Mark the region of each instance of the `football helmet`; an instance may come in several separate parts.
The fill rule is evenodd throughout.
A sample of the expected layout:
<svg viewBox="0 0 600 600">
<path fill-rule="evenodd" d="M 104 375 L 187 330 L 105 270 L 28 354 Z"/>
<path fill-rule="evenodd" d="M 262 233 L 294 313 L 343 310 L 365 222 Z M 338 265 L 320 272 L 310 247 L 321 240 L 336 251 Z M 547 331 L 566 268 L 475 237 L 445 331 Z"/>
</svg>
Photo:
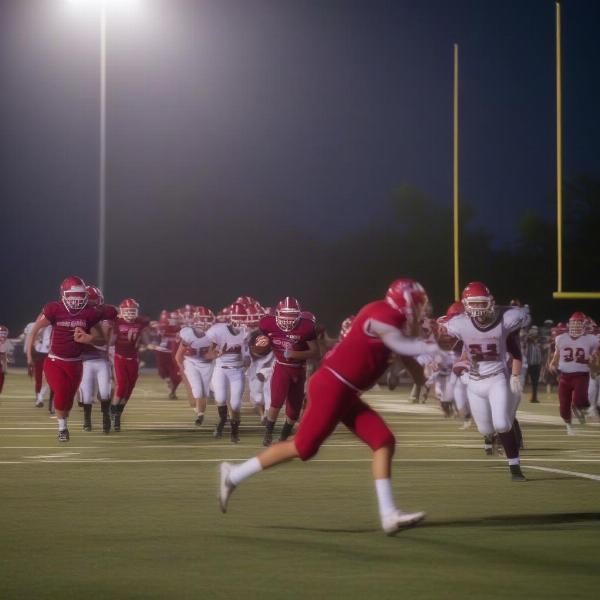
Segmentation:
<svg viewBox="0 0 600 600">
<path fill-rule="evenodd" d="M 391 283 L 384 297 L 385 302 L 394 309 L 404 314 L 406 318 L 405 333 L 410 336 L 417 336 L 419 332 L 422 319 L 427 312 L 429 303 L 427 294 L 424 288 L 421 284 L 414 280 L 405 278 L 395 280 Z"/>
<path fill-rule="evenodd" d="M 4 341 L 8 338 L 9 332 L 8 328 L 6 326 L 2 325 L 0 325 L 0 340 Z"/>
<path fill-rule="evenodd" d="M 254 303 L 246 306 L 247 318 L 246 322 L 248 326 L 254 328 L 258 326 L 260 320 L 262 315 L 261 315 L 257 307 Z"/>
<path fill-rule="evenodd" d="M 248 316 L 246 307 L 241 304 L 234 303 L 230 308 L 229 319 L 230 324 L 235 327 L 241 327 L 246 325 Z"/>
<path fill-rule="evenodd" d="M 275 319 L 278 326 L 281 330 L 288 332 L 294 329 L 300 318 L 301 314 L 301 308 L 297 299 L 287 296 L 279 302 L 275 310 Z"/>
<path fill-rule="evenodd" d="M 193 314 L 192 326 L 201 330 L 205 331 L 212 326 L 215 321 L 215 316 L 213 312 L 209 309 L 203 306 L 197 306 Z"/>
<path fill-rule="evenodd" d="M 120 317 L 127 321 L 134 321 L 138 317 L 139 311 L 139 304 L 132 298 L 127 298 L 120 303 L 119 308 Z"/>
<path fill-rule="evenodd" d="M 316 324 L 316 317 L 313 312 L 307 311 L 302 311 L 301 316 L 301 317 L 309 320 L 313 322 L 313 324 Z"/>
<path fill-rule="evenodd" d="M 167 318 L 167 322 L 169 326 L 178 326 L 180 323 L 180 316 L 178 312 L 176 311 L 172 311 L 168 313 Z"/>
<path fill-rule="evenodd" d="M 445 315 L 448 319 L 448 320 L 465 312 L 464 306 L 463 306 L 462 302 L 453 302 L 448 308 Z"/>
<path fill-rule="evenodd" d="M 87 285 L 86 288 L 88 295 L 88 305 L 95 307 L 96 306 L 100 306 L 104 304 L 104 298 L 102 293 L 100 289 L 96 286 L 91 285 Z"/>
<path fill-rule="evenodd" d="M 466 313 L 469 317 L 476 318 L 483 320 L 489 319 L 493 316 L 495 309 L 495 303 L 492 295 L 486 285 L 480 282 L 470 282 L 464 289 L 462 293 L 462 302 Z"/>
<path fill-rule="evenodd" d="M 232 309 L 228 306 L 223 308 L 219 312 L 216 317 L 216 321 L 220 323 L 228 323 L 230 322 L 229 317 L 231 310 Z"/>
<path fill-rule="evenodd" d="M 80 278 L 76 276 L 70 276 L 61 282 L 60 291 L 60 296 L 63 304 L 69 312 L 78 312 L 84 309 L 88 301 L 88 293 L 84 281 Z"/>
<path fill-rule="evenodd" d="M 568 323 L 568 332 L 571 337 L 575 338 L 579 337 L 584 334 L 586 317 L 584 313 L 577 311 L 570 316 Z"/>
</svg>

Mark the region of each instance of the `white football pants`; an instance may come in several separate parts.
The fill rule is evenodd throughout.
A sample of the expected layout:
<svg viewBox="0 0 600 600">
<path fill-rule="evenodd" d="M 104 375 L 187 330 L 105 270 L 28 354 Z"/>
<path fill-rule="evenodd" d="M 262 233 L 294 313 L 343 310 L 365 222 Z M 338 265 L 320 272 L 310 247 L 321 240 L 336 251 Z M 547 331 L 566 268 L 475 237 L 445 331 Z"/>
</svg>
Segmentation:
<svg viewBox="0 0 600 600">
<path fill-rule="evenodd" d="M 224 406 L 229 398 L 229 405 L 232 411 L 237 412 L 241 409 L 242 397 L 244 389 L 245 379 L 244 371 L 242 367 L 236 368 L 225 368 L 219 365 L 215 365 L 212 378 L 212 384 L 216 406 Z"/>
<path fill-rule="evenodd" d="M 96 395 L 96 390 L 98 390 L 102 400 L 107 400 L 110 398 L 111 386 L 111 367 L 109 361 L 100 357 L 99 359 L 92 359 L 83 361 L 83 371 L 80 386 L 81 399 L 84 404 L 92 404 Z"/>
<path fill-rule="evenodd" d="M 480 380 L 468 379 L 467 391 L 471 414 L 477 426 L 479 432 L 483 435 L 490 435 L 495 431 L 499 433 L 508 432 L 512 427 L 516 410 L 516 401 L 509 387 L 506 374 L 500 373 L 495 376 Z"/>
<path fill-rule="evenodd" d="M 600 387 L 600 376 L 594 377 L 590 376 L 588 388 L 588 397 L 590 405 L 592 408 L 600 406 L 600 399 L 599 395 Z"/>
<path fill-rule="evenodd" d="M 203 362 L 190 358 L 184 358 L 183 362 L 185 375 L 191 388 L 192 394 L 194 399 L 205 398 L 209 398 L 209 388 L 213 371 L 213 362 Z"/>
<path fill-rule="evenodd" d="M 463 382 L 462 378 L 458 376 L 453 372 L 450 377 L 450 384 L 453 388 L 454 400 L 457 409 L 460 415 L 464 417 L 470 413 L 467 391 L 467 385 Z"/>
</svg>

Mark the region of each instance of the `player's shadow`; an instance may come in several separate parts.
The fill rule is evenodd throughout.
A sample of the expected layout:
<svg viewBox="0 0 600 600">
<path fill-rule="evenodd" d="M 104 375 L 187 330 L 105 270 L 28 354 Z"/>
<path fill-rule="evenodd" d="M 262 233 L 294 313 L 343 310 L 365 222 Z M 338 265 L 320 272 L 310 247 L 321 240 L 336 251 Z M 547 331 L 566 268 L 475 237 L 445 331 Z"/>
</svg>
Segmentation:
<svg viewBox="0 0 600 600">
<path fill-rule="evenodd" d="M 600 521 L 600 513 L 593 512 L 589 513 L 558 513 L 510 515 L 493 515 L 482 517 L 463 519 L 436 519 L 426 520 L 418 525 L 416 529 L 431 528 L 450 528 L 454 527 L 473 528 L 539 527 L 594 521 Z M 379 528 L 352 528 L 312 527 L 281 525 L 265 525 L 265 529 L 308 531 L 322 533 L 342 533 L 357 534 L 379 532 Z"/>
</svg>

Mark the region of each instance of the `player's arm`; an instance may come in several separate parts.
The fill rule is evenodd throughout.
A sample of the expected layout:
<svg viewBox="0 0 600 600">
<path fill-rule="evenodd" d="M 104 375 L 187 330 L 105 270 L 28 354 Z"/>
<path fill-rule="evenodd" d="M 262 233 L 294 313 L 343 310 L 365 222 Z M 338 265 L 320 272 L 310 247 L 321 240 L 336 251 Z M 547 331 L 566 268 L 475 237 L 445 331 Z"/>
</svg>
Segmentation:
<svg viewBox="0 0 600 600">
<path fill-rule="evenodd" d="M 186 347 L 182 340 L 181 341 L 175 354 L 175 361 L 177 364 L 181 372 L 183 372 L 183 368 L 184 368 L 183 362 L 185 354 Z"/>
<path fill-rule="evenodd" d="M 553 355 L 548 365 L 549 370 L 552 372 L 556 372 L 560 356 L 560 352 L 558 346 L 557 346 Z"/>
<path fill-rule="evenodd" d="M 434 354 L 440 352 L 439 346 L 434 342 L 427 342 L 418 338 L 411 338 L 404 336 L 400 329 L 388 324 L 374 320 L 369 321 L 369 332 L 377 335 L 388 348 L 398 355 L 412 357 L 424 354 Z"/>
<path fill-rule="evenodd" d="M 42 313 L 36 320 L 27 339 L 26 344 L 27 363 L 29 368 L 33 366 L 33 343 L 36 338 L 39 331 L 48 326 L 52 324 Z"/>
<path fill-rule="evenodd" d="M 79 343 L 92 345 L 101 346 L 107 343 L 102 327 L 99 325 L 95 325 L 90 329 L 90 333 L 87 333 L 83 328 L 77 327 L 74 332 L 74 340 Z"/>
<path fill-rule="evenodd" d="M 308 350 L 294 350 L 290 349 L 286 351 L 285 356 L 288 358 L 299 360 L 306 360 L 320 357 L 320 352 L 318 344 L 316 340 L 309 340 L 305 342 L 308 346 Z"/>
</svg>

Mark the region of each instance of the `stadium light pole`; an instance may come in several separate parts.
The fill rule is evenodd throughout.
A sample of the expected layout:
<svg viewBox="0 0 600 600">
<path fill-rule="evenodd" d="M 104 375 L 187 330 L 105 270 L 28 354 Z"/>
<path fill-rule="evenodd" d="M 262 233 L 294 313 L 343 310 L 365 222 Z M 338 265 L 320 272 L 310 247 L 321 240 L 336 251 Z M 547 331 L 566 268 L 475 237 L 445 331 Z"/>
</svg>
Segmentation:
<svg viewBox="0 0 600 600">
<path fill-rule="evenodd" d="M 458 77 L 459 61 L 459 47 L 456 42 L 453 47 L 454 53 L 453 96 L 453 237 L 454 281 L 454 301 L 460 301 L 459 254 L 459 145 L 458 147 L 459 133 L 458 129 L 459 121 L 459 111 L 458 107 L 459 97 L 459 81 Z"/>
<path fill-rule="evenodd" d="M 98 239 L 98 267 L 97 276 L 98 286 L 106 294 L 105 283 L 106 253 L 106 45 L 107 13 L 105 0 L 100 0 L 100 104 L 99 127 L 99 216 Z"/>
</svg>

